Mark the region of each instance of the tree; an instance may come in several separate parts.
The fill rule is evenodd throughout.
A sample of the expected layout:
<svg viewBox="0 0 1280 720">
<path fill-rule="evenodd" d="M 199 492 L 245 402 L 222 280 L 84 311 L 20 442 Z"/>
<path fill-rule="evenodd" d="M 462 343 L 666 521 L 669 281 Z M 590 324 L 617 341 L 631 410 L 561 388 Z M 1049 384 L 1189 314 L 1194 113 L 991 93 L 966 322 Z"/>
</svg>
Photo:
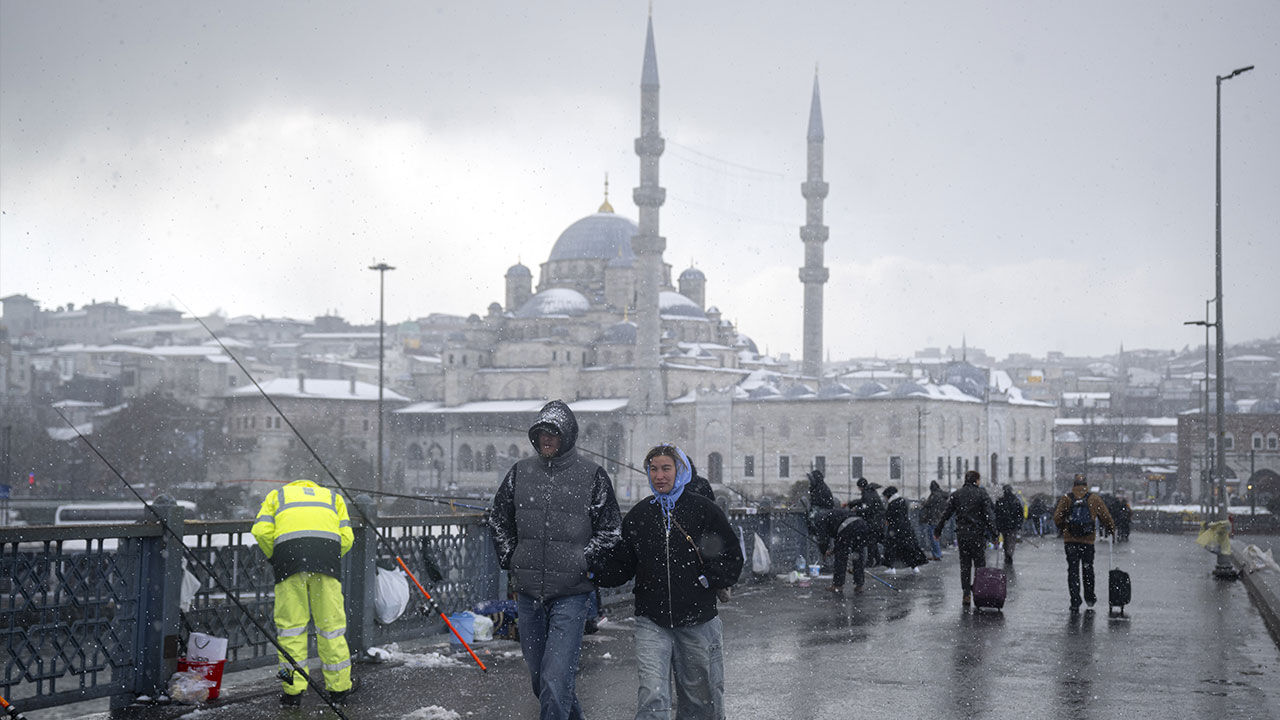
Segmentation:
<svg viewBox="0 0 1280 720">
<path fill-rule="evenodd" d="M 207 454 L 221 445 L 220 418 L 216 413 L 206 412 L 159 393 L 153 393 L 131 401 L 123 409 L 95 424 L 95 444 L 117 470 L 145 496 L 168 492 L 179 486 L 195 486 L 204 482 L 207 475 Z M 100 484 L 110 488 L 116 481 L 109 469 L 102 467 L 97 476 L 110 479 Z"/>
</svg>

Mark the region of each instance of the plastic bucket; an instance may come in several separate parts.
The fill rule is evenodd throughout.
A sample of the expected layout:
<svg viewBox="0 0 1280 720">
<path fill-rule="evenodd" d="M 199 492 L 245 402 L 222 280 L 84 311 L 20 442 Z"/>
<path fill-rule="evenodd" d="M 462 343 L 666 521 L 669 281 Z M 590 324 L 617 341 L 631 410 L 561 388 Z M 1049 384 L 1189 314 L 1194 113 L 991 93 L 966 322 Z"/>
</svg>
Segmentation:
<svg viewBox="0 0 1280 720">
<path fill-rule="evenodd" d="M 194 671 L 213 683 L 209 689 L 208 700 L 214 700 L 219 697 L 220 687 L 226 660 L 210 662 L 198 661 L 190 661 L 185 658 L 179 658 L 177 672 Z"/>
<path fill-rule="evenodd" d="M 460 636 L 468 644 L 474 643 L 474 624 L 475 616 L 469 611 L 465 611 L 455 615 L 448 616 L 449 621 Z M 450 631 L 449 636 L 450 643 L 456 646 L 461 647 L 457 637 Z"/>
<path fill-rule="evenodd" d="M 821 569 L 821 565 L 815 564 L 810 564 L 808 568 L 810 577 L 815 578 L 819 577 Z"/>
</svg>

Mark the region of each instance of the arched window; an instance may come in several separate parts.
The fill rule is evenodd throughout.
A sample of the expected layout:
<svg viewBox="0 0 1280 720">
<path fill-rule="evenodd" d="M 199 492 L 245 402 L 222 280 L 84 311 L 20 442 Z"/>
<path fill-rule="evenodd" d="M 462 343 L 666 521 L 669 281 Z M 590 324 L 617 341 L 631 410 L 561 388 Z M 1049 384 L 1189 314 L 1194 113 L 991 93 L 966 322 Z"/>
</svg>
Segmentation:
<svg viewBox="0 0 1280 720">
<path fill-rule="evenodd" d="M 422 469 L 425 457 L 421 446 L 416 443 L 411 443 L 408 448 L 407 459 L 407 467 L 411 469 Z"/>
<path fill-rule="evenodd" d="M 1275 450 L 1280 449 L 1280 434 L 1274 433 L 1268 433 L 1266 440 L 1266 446 L 1267 450 Z"/>
<path fill-rule="evenodd" d="M 940 417 L 938 425 L 939 439 L 939 443 L 945 444 L 947 435 L 947 425 L 945 417 Z"/>
<path fill-rule="evenodd" d="M 494 468 L 497 454 L 495 446 L 491 444 L 485 448 L 484 455 L 483 470 L 486 472 L 492 472 Z"/>
<path fill-rule="evenodd" d="M 721 454 L 717 452 L 713 452 L 709 454 L 707 464 L 707 478 L 709 482 L 719 484 L 722 482 L 723 462 Z"/>
<path fill-rule="evenodd" d="M 1251 442 L 1252 450 L 1262 450 L 1264 447 L 1264 442 L 1262 433 L 1256 432 L 1252 434 Z"/>
<path fill-rule="evenodd" d="M 458 448 L 456 461 L 460 471 L 474 471 L 474 462 L 472 450 L 468 444 L 463 444 Z"/>
<path fill-rule="evenodd" d="M 1224 448 L 1227 452 L 1235 449 L 1235 444 L 1234 437 L 1233 433 L 1227 432 L 1224 436 Z"/>
<path fill-rule="evenodd" d="M 1010 445 L 1015 445 L 1017 441 L 1017 430 L 1016 419 L 1011 418 L 1009 422 L 1009 433 Z"/>
<path fill-rule="evenodd" d="M 520 457 L 520 452 L 518 446 L 514 444 L 511 444 L 508 449 L 508 457 L 513 461 Z"/>
</svg>

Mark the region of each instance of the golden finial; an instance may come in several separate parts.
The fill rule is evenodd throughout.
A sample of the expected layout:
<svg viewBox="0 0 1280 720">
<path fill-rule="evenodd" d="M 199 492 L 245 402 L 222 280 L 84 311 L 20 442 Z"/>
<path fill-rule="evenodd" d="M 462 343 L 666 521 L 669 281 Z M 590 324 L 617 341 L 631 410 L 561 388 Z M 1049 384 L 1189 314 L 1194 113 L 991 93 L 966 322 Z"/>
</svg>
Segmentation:
<svg viewBox="0 0 1280 720">
<path fill-rule="evenodd" d="M 613 213 L 614 209 L 609 202 L 608 197 L 608 187 L 609 185 L 607 172 L 606 171 L 604 182 L 604 200 L 598 210 L 601 213 Z"/>
</svg>

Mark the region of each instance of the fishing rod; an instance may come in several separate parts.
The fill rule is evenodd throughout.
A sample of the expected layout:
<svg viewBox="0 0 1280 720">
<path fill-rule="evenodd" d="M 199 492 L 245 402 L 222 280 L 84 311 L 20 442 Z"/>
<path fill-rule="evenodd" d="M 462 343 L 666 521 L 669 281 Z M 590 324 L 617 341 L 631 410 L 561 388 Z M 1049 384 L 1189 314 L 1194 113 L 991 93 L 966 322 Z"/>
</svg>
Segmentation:
<svg viewBox="0 0 1280 720">
<path fill-rule="evenodd" d="M 480 668 L 487 673 L 487 668 L 464 638 L 460 634 L 433 596 L 425 589 L 400 555 L 354 499 L 350 491 L 344 486 L 294 424 L 273 399 L 265 391 L 237 356 L 233 353 L 198 315 L 191 313 L 197 322 L 206 330 L 221 349 L 239 368 L 322 468 L 335 485 L 350 501 L 349 506 L 353 507 L 366 525 L 372 528 L 380 546 L 394 557 L 401 569 L 413 582 L 425 598 L 432 611 L 439 615 L 446 625 Z"/>
<path fill-rule="evenodd" d="M 163 531 L 175 538 L 184 555 L 197 567 L 205 572 L 218 587 L 252 623 L 255 627 L 278 651 L 295 673 L 299 674 L 306 682 L 337 715 L 342 720 L 347 720 L 346 716 L 317 682 L 278 641 L 275 637 L 241 601 L 204 560 L 185 544 L 185 539 L 174 530 L 152 504 L 147 502 L 143 497 L 123 475 L 75 425 L 56 405 L 53 410 L 70 426 L 77 436 L 151 513 L 158 521 Z M 6 701 L 3 706 L 14 716 L 14 712 Z"/>
<path fill-rule="evenodd" d="M 0 696 L 0 708 L 4 709 L 12 720 L 27 720 L 27 718 L 18 711 L 2 696 Z"/>
</svg>

